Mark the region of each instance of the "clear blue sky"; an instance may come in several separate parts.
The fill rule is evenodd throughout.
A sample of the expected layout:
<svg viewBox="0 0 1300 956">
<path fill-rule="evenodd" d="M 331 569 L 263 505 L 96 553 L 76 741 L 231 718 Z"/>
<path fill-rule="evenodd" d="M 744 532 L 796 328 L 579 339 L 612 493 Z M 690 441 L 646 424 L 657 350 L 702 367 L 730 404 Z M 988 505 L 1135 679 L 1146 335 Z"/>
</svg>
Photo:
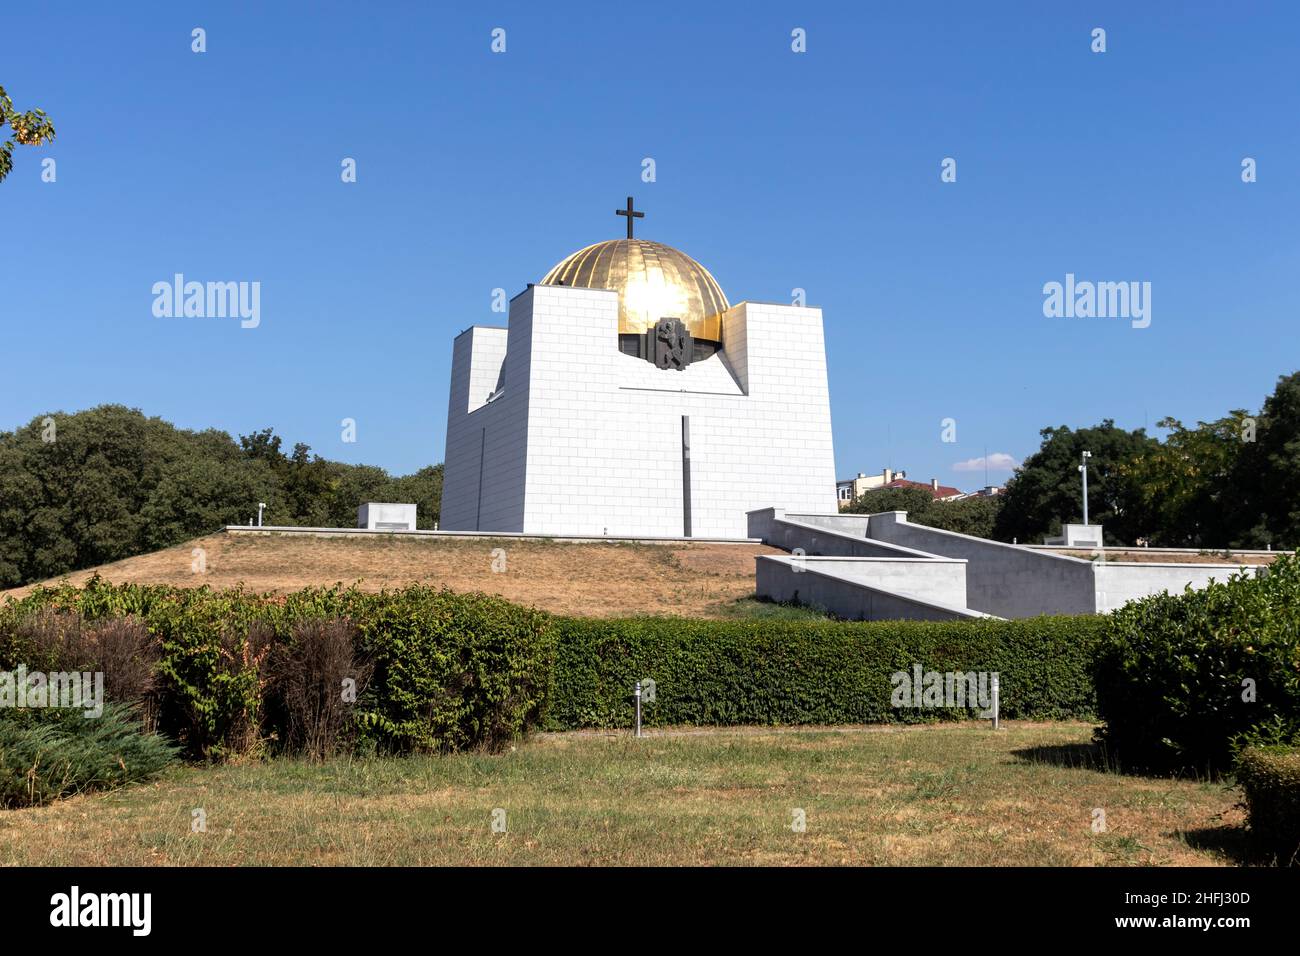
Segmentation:
<svg viewBox="0 0 1300 956">
<path fill-rule="evenodd" d="M 452 336 L 471 324 L 503 324 L 490 307 L 494 287 L 513 295 L 573 249 L 623 232 L 613 210 L 631 193 L 647 212 L 637 234 L 682 248 L 711 269 L 731 299 L 788 302 L 795 286 L 824 310 L 837 463 L 840 476 L 892 466 L 972 489 L 984 476 L 952 467 L 987 450 L 1024 458 L 1046 425 L 1088 426 L 1107 416 L 1130 428 L 1173 414 L 1188 422 L 1259 404 L 1278 376 L 1299 367 L 1297 201 L 1300 197 L 1300 11 L 1286 3 L 538 4 L 312 3 L 5 4 L 0 79 L 21 109 L 41 105 L 55 118 L 60 138 L 47 149 L 20 148 L 0 195 L 0 430 L 46 412 L 120 401 L 188 427 L 245 432 L 268 426 L 328 457 L 406 472 L 442 459 Z M 151 286 L 179 271 L 191 279 L 261 281 L 261 327 L 241 330 L 236 319 L 155 319 Z M 1152 282 L 1152 322 L 1044 318 L 1042 286 L 1070 272 L 1082 279 Z M 342 158 L 357 159 L 358 183 L 340 183 Z M 942 158 L 958 160 L 958 182 L 940 183 Z M 489 52 L 492 28 L 507 29 L 507 53 Z M 792 28 L 807 29 L 808 53 L 790 52 Z M 57 183 L 39 181 L 43 157 L 57 159 Z M 1259 182 L 1242 184 L 1240 162 L 1255 157 Z M 1107 53 L 1091 53 L 1091 29 L 1107 29 Z M 190 52 L 193 27 L 206 28 L 208 52 Z M 956 418 L 958 443 L 940 442 L 943 418 Z M 641 183 L 641 160 L 656 159 L 657 183 Z M 341 441 L 342 418 L 357 420 L 357 443 Z"/>
</svg>

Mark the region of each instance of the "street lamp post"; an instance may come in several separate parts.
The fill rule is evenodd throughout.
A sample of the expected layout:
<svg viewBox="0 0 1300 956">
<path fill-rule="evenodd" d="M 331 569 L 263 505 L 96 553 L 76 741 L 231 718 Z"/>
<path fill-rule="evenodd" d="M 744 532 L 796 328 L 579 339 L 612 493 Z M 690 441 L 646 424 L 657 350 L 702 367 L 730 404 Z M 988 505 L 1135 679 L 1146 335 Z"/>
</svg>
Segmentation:
<svg viewBox="0 0 1300 956">
<path fill-rule="evenodd" d="M 266 506 L 265 503 L 259 502 L 258 507 L 258 511 L 257 526 L 261 527 L 263 523 L 262 517 L 263 511 Z M 1085 508 L 1086 510 L 1086 503 Z"/>
<path fill-rule="evenodd" d="M 1086 450 L 1082 452 L 1082 462 L 1078 469 L 1082 476 L 1083 512 L 1083 523 L 1085 527 L 1089 524 L 1087 466 L 1088 460 L 1092 457 L 1090 452 Z"/>
</svg>

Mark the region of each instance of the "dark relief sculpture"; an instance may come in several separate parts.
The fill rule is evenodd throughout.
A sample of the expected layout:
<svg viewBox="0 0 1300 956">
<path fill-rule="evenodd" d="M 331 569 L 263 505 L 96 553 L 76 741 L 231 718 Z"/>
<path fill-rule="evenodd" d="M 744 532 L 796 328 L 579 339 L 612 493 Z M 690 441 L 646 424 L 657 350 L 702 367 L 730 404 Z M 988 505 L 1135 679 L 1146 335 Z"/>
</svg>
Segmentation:
<svg viewBox="0 0 1300 956">
<path fill-rule="evenodd" d="M 694 350 L 693 339 L 685 324 L 679 318 L 665 317 L 660 319 L 649 335 L 653 337 L 653 359 L 658 368 L 682 370 L 691 362 Z"/>
</svg>

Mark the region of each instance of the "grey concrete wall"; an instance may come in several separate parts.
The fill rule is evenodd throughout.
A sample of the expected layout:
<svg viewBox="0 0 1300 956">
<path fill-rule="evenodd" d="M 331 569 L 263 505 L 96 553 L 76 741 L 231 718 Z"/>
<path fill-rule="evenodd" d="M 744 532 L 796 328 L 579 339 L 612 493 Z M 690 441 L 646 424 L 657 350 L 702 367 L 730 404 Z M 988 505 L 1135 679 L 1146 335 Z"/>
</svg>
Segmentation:
<svg viewBox="0 0 1300 956">
<path fill-rule="evenodd" d="M 905 512 L 887 512 L 870 516 L 869 534 L 874 538 L 937 555 L 967 560 L 967 604 L 971 608 L 1001 617 L 1020 618 L 1048 614 L 1080 614 L 1097 612 L 1096 586 L 1092 564 L 1087 561 L 913 524 L 907 521 Z"/>
<path fill-rule="evenodd" d="M 1243 571 L 1254 574 L 1259 566 L 1225 564 L 1221 565 L 1131 562 L 1098 562 L 1096 569 L 1098 611 L 1113 611 L 1129 601 L 1163 592 L 1178 594 L 1190 585 L 1193 589 L 1202 589 L 1212 580 L 1226 582 L 1233 574 Z"/>
<path fill-rule="evenodd" d="M 788 560 L 795 573 L 815 571 L 834 577 L 846 579 L 872 588 L 963 608 L 967 607 L 966 576 L 966 562 L 952 559 L 919 559 L 791 556 Z"/>
<path fill-rule="evenodd" d="M 958 620 L 984 617 L 961 607 L 888 591 L 814 569 L 795 570 L 794 563 L 797 559 L 781 556 L 762 555 L 756 559 L 756 589 L 759 596 L 782 602 L 797 602 L 822 608 L 842 618 L 860 620 Z"/>
<path fill-rule="evenodd" d="M 799 547 L 805 555 L 878 558 L 931 559 L 933 555 L 881 541 L 797 521 L 788 517 L 770 522 L 768 531 L 764 538 L 764 542 L 792 552 Z"/>
<path fill-rule="evenodd" d="M 867 536 L 870 516 L 859 514 L 817 514 L 789 512 L 783 516 L 788 520 L 793 521 L 859 537 Z"/>
<path fill-rule="evenodd" d="M 747 526 L 746 532 L 748 537 L 758 539 L 767 542 L 772 530 L 773 521 L 783 518 L 785 513 L 783 508 L 770 507 L 746 512 Z"/>
</svg>

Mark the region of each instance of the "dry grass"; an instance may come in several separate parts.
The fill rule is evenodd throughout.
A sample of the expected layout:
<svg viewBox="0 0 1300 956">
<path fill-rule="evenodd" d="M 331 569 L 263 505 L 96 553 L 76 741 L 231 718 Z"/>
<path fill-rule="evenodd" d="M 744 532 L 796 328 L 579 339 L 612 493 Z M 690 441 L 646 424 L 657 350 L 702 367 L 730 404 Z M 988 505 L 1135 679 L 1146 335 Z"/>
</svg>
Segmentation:
<svg viewBox="0 0 1300 956">
<path fill-rule="evenodd" d="M 735 602 L 754 595 L 754 556 L 781 551 L 759 544 L 676 544 L 574 543 L 529 539 L 461 539 L 393 536 L 359 537 L 221 533 L 157 552 L 94 568 L 109 582 L 227 587 L 242 583 L 254 590 L 283 593 L 314 585 L 353 584 L 372 591 L 418 583 L 464 591 L 480 590 L 556 613 L 600 617 L 636 614 L 670 614 L 695 617 L 727 616 Z M 204 548 L 207 572 L 198 576 L 191 571 L 193 548 Z M 505 549 L 505 571 L 493 572 L 493 549 Z M 66 576 L 73 583 L 83 583 L 93 572 L 89 570 Z M 0 593 L 17 597 L 31 590 L 27 587 Z"/>
<path fill-rule="evenodd" d="M 997 733 L 980 724 L 793 730 L 749 729 L 661 734 L 638 741 L 623 735 L 582 733 L 540 736 L 501 756 L 467 755 L 312 764 L 294 761 L 173 770 L 158 782 L 99 796 L 74 798 L 47 808 L 0 813 L 0 864 L 43 865 L 554 865 L 860 864 L 882 865 L 1221 865 L 1235 863 L 1242 839 L 1235 794 L 1221 784 L 1127 776 L 1097 768 L 1085 723 L 1010 723 Z M 192 810 L 206 813 L 207 832 L 191 833 Z M 506 810 L 507 833 L 492 832 L 495 808 Z M 1093 833 L 1094 807 L 1106 811 L 1107 832 Z M 792 809 L 806 812 L 806 833 L 792 831 Z"/>
<path fill-rule="evenodd" d="M 1278 557 L 1279 553 L 1265 554 L 1242 554 L 1235 552 L 1171 552 L 1154 549 L 1127 549 L 1105 548 L 1104 555 L 1106 561 L 1119 562 L 1181 564 L 1196 564 L 1269 565 Z M 1091 560 L 1097 557 L 1097 552 L 1092 550 L 1061 550 L 1054 553 Z"/>
</svg>

